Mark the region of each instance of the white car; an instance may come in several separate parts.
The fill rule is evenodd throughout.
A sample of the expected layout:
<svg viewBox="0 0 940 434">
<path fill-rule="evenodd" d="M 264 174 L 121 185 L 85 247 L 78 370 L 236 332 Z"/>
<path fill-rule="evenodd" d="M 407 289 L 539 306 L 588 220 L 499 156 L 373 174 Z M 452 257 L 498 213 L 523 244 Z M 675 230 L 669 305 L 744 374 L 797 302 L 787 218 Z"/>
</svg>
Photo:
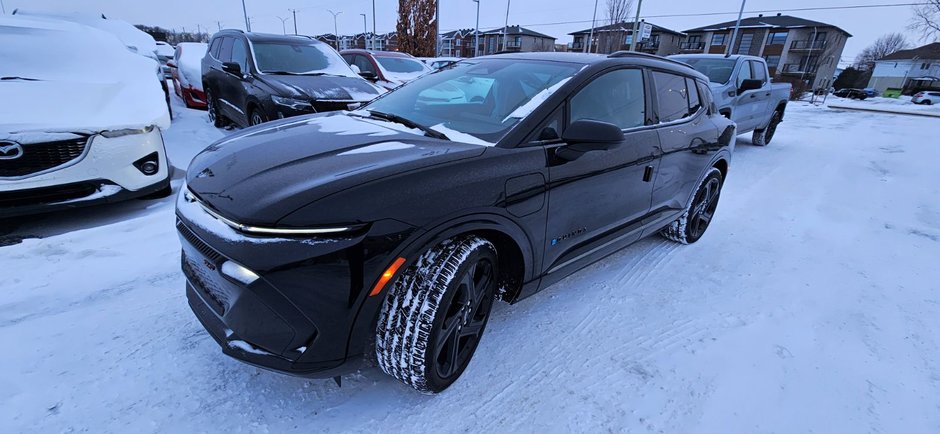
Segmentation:
<svg viewBox="0 0 940 434">
<path fill-rule="evenodd" d="M 0 190 L 0 218 L 29 214 L 151 195 L 170 195 L 170 169 L 160 129 L 169 127 L 169 115 L 159 83 L 153 79 L 155 61 L 133 53 L 114 35 L 79 23 L 44 18 L 0 15 L 0 102 Z"/>
<path fill-rule="evenodd" d="M 940 91 L 923 91 L 914 95 L 911 101 L 915 104 L 920 104 L 931 105 L 935 103 L 940 103 Z"/>
</svg>

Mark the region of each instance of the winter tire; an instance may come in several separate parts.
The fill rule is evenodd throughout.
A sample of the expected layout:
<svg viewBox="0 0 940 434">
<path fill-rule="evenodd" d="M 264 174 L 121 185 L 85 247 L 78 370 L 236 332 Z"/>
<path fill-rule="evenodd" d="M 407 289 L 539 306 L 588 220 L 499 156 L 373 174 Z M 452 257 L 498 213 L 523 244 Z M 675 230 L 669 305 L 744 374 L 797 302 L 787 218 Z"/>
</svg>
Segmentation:
<svg viewBox="0 0 940 434">
<path fill-rule="evenodd" d="M 249 126 L 253 126 L 262 124 L 266 121 L 265 117 L 262 111 L 258 108 L 253 108 L 249 113 Z"/>
<path fill-rule="evenodd" d="M 660 234 L 667 239 L 684 244 L 690 244 L 699 240 L 709 225 L 714 215 L 719 200 L 723 179 L 721 171 L 713 167 L 708 173 L 697 190 L 693 199 L 679 218 L 661 230 Z"/>
<path fill-rule="evenodd" d="M 491 242 L 476 236 L 466 235 L 450 239 L 427 251 L 398 279 L 386 298 L 377 324 L 375 352 L 378 364 L 384 372 L 423 393 L 440 393 L 458 379 L 469 363 L 483 333 L 495 298 L 497 267 L 497 251 Z"/>
<path fill-rule="evenodd" d="M 779 111 L 774 111 L 767 127 L 761 130 L 754 130 L 752 137 L 752 144 L 759 146 L 765 146 L 769 144 L 773 138 L 777 127 L 779 125 L 781 118 Z"/>
<path fill-rule="evenodd" d="M 215 98 L 211 90 L 206 89 L 206 96 L 208 116 L 210 121 L 216 128 L 220 128 L 226 125 L 224 118 L 221 114 L 219 110 L 218 102 Z"/>
</svg>

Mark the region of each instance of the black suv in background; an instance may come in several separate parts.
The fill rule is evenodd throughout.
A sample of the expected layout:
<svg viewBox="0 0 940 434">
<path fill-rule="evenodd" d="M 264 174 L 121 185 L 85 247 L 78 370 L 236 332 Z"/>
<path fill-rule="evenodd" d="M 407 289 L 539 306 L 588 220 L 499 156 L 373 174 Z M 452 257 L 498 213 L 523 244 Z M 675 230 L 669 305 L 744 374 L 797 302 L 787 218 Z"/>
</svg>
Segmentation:
<svg viewBox="0 0 940 434">
<path fill-rule="evenodd" d="M 681 243 L 697 242 L 713 219 L 731 156 L 728 146 L 735 136 L 735 124 L 715 111 L 707 78 L 687 65 L 650 55 L 623 53 L 608 56 L 568 53 L 517 53 L 474 58 L 420 78 L 356 110 L 271 122 L 270 126 L 234 134 L 208 147 L 193 160 L 176 207 L 189 305 L 226 354 L 260 367 L 303 376 L 333 376 L 354 370 L 364 354 L 372 353 L 383 371 L 422 392 L 441 392 L 460 376 L 478 345 L 495 299 L 513 303 L 646 236 L 657 234 Z"/>
<path fill-rule="evenodd" d="M 367 102 L 378 96 L 383 91 L 362 78 L 352 70 L 339 54 L 328 45 L 306 36 L 287 36 L 244 32 L 240 30 L 224 30 L 213 35 L 207 53 L 202 61 L 202 78 L 207 100 L 209 117 L 218 128 L 230 121 L 243 127 L 262 123 L 269 120 L 304 114 L 347 109 L 350 105 Z"/>
</svg>

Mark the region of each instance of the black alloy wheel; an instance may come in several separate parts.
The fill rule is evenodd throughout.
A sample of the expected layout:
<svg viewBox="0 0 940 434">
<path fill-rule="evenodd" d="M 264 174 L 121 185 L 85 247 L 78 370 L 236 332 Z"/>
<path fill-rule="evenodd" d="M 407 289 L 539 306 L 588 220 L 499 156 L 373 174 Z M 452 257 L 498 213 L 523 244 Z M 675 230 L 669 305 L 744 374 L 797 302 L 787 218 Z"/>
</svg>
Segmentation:
<svg viewBox="0 0 940 434">
<path fill-rule="evenodd" d="M 462 372 L 477 346 L 492 307 L 495 278 L 493 274 L 494 267 L 489 258 L 482 258 L 468 268 L 460 278 L 459 283 L 446 302 L 446 309 L 441 310 L 443 317 L 437 321 L 434 333 L 436 337 L 433 354 L 434 375 L 442 382 L 446 382 Z"/>
</svg>

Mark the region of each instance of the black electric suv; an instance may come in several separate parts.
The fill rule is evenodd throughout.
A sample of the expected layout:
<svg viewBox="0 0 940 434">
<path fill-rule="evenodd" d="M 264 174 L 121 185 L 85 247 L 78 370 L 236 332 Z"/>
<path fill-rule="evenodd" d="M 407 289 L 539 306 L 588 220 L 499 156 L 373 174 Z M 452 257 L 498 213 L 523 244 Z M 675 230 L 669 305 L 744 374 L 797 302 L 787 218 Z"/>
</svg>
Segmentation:
<svg viewBox="0 0 940 434">
<path fill-rule="evenodd" d="M 357 75 L 336 51 L 328 45 L 306 36 L 287 36 L 244 32 L 240 30 L 223 30 L 213 35 L 206 54 L 202 61 L 202 78 L 207 100 L 209 118 L 218 127 L 225 126 L 230 121 L 240 126 L 256 125 L 269 120 L 304 114 L 341 110 L 372 100 L 384 91 Z"/>
<path fill-rule="evenodd" d="M 659 234 L 684 244 L 698 241 L 713 218 L 730 162 L 729 141 L 735 137 L 735 125 L 714 110 L 706 78 L 686 65 L 651 55 L 621 52 L 608 56 L 565 53 L 522 53 L 475 58 L 413 81 L 359 109 L 282 120 L 244 130 L 209 146 L 193 160 L 177 204 L 177 226 L 183 246 L 182 262 L 189 305 L 227 355 L 260 367 L 306 377 L 331 378 L 356 369 L 364 357 L 375 358 L 383 371 L 422 392 L 440 392 L 461 376 L 477 346 L 495 299 L 514 303 L 645 236 Z"/>
</svg>

